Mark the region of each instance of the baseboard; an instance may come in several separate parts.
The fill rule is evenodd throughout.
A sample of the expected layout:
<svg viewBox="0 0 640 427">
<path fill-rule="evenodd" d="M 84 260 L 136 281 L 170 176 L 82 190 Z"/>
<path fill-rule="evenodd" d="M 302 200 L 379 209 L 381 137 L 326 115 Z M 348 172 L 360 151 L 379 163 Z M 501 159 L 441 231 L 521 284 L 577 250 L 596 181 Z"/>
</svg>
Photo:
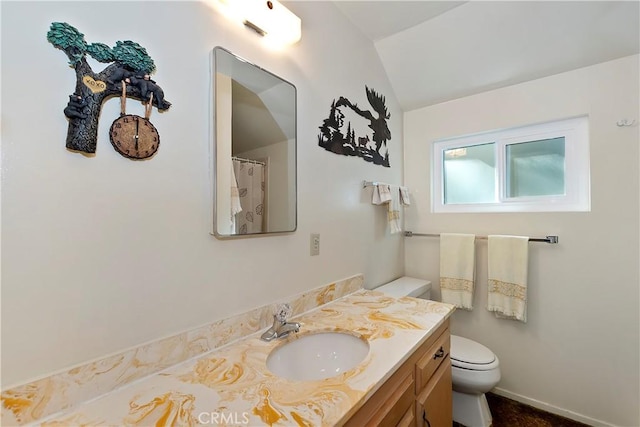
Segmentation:
<svg viewBox="0 0 640 427">
<path fill-rule="evenodd" d="M 490 391 L 497 395 L 519 402 L 544 411 L 592 426 L 617 427 L 616 425 L 612 424 L 596 419 L 571 411 L 551 405 L 545 402 L 534 399 L 497 387 Z"/>
</svg>

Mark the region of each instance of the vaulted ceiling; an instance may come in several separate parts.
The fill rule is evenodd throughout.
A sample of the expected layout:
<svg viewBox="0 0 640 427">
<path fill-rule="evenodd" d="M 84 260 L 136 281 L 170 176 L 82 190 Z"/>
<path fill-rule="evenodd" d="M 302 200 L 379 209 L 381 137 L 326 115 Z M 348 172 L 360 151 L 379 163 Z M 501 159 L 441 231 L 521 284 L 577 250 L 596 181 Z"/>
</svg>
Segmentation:
<svg viewBox="0 0 640 427">
<path fill-rule="evenodd" d="M 346 1 L 336 0 L 335 4 L 374 44 L 402 108 L 406 111 L 469 95 L 551 75 L 638 53 L 640 49 L 640 1 L 634 1 L 392 1 Z"/>
</svg>

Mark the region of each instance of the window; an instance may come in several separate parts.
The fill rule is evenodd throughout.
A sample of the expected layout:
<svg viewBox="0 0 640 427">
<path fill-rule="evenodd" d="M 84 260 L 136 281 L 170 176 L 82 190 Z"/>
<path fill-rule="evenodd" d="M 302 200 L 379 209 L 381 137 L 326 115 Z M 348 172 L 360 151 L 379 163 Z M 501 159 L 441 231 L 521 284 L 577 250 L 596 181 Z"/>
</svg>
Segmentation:
<svg viewBox="0 0 640 427">
<path fill-rule="evenodd" d="M 590 201 L 588 120 L 587 116 L 570 119 L 439 140 L 433 143 L 432 207 L 434 212 L 518 212 L 563 211 L 590 211 Z"/>
</svg>

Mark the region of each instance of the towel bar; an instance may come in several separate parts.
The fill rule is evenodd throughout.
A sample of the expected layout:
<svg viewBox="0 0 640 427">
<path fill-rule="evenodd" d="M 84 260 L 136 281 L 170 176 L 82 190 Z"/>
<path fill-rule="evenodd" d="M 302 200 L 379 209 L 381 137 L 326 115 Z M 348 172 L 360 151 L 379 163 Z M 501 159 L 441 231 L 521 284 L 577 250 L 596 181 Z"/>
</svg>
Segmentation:
<svg viewBox="0 0 640 427">
<path fill-rule="evenodd" d="M 559 237 L 554 235 L 552 236 L 547 236 L 544 238 L 535 238 L 529 237 L 529 242 L 543 242 L 551 244 L 557 244 L 559 241 Z M 404 234 L 405 237 L 421 236 L 428 237 L 440 237 L 440 234 L 424 233 L 417 233 L 410 231 L 405 231 Z M 487 240 L 489 236 L 476 236 L 476 239 Z"/>
<path fill-rule="evenodd" d="M 385 183 L 374 181 L 368 181 L 364 180 L 362 183 L 362 188 L 365 188 L 371 186 L 377 186 Z"/>
</svg>

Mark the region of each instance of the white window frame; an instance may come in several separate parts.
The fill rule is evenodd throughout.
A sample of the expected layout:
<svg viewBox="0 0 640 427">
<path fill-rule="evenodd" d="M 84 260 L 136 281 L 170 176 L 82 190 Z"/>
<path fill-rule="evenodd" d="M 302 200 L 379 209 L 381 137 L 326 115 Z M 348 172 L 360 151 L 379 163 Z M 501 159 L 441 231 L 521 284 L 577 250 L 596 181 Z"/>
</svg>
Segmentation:
<svg viewBox="0 0 640 427">
<path fill-rule="evenodd" d="M 590 211 L 590 182 L 589 135 L 588 116 L 582 116 L 562 120 L 513 128 L 496 130 L 482 133 L 451 138 L 438 139 L 432 143 L 432 189 L 432 212 L 437 213 L 507 212 L 553 212 Z M 508 197 L 506 193 L 507 170 L 506 159 L 506 145 L 524 142 L 531 142 L 560 137 L 565 137 L 565 195 L 518 197 Z M 495 143 L 495 201 L 488 203 L 444 204 L 444 154 L 446 150 L 484 144 Z"/>
</svg>

